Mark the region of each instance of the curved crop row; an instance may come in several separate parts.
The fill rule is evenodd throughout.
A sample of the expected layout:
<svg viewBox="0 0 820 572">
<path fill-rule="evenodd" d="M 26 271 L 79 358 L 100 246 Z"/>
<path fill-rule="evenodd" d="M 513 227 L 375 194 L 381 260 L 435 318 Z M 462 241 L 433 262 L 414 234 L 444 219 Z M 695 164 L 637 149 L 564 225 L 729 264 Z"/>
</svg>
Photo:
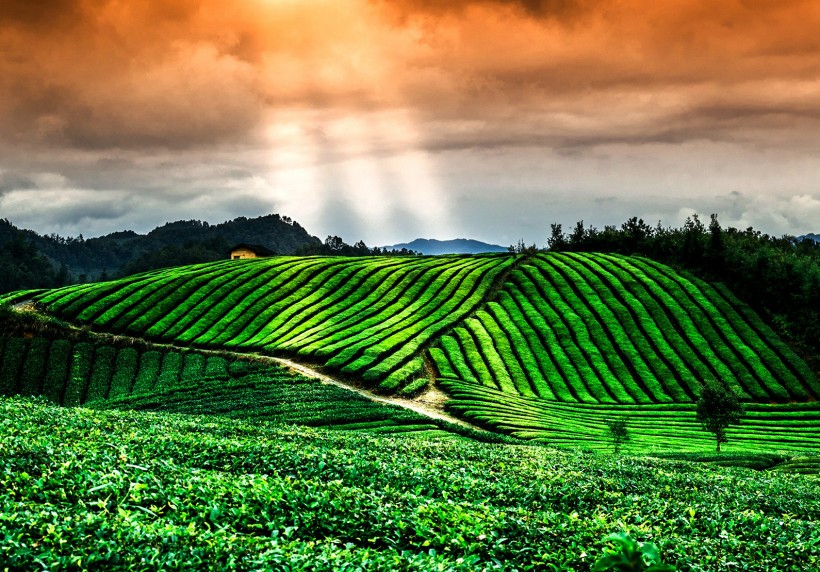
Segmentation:
<svg viewBox="0 0 820 572">
<path fill-rule="evenodd" d="M 661 264 L 631 257 L 581 253 L 541 254 L 513 271 L 498 295 L 498 302 L 491 302 L 473 318 L 462 321 L 452 334 L 444 337 L 429 356 L 443 378 L 476 382 L 507 394 L 568 402 L 618 404 L 692 403 L 696 398 L 702 383 L 723 383 L 747 401 L 764 403 L 814 400 L 818 393 L 817 382 L 804 363 L 743 307 L 730 294 L 676 273 Z"/>
<path fill-rule="evenodd" d="M 424 370 L 420 350 L 481 307 L 499 276 L 515 262 L 509 255 L 460 257 L 406 258 L 276 257 L 252 260 L 227 261 L 162 270 L 106 283 L 80 285 L 36 293 L 31 297 L 57 316 L 87 324 L 104 331 L 140 336 L 155 340 L 199 347 L 285 353 L 323 362 L 328 367 L 382 386 L 384 390 L 419 389 L 424 382 L 415 381 Z M 136 375 L 138 389 L 151 389 L 141 379 L 153 379 L 153 365 Z M 72 385 L 72 400 L 79 399 Z"/>
<path fill-rule="evenodd" d="M 713 450 L 715 437 L 702 429 L 696 418 L 693 404 L 606 405 L 569 404 L 511 394 L 476 383 L 444 378 L 439 381 L 451 396 L 448 409 L 478 424 L 519 437 L 559 446 L 604 449 L 611 447 L 608 422 L 619 420 L 625 421 L 630 435 L 629 447 L 642 452 L 696 451 Z M 739 425 L 730 427 L 727 434 L 730 449 L 735 452 L 815 452 L 820 438 L 820 404 L 748 405 L 746 416 Z"/>
<path fill-rule="evenodd" d="M 196 386 L 210 380 L 225 380 L 231 378 L 230 367 L 237 368 L 218 356 L 205 357 L 201 354 L 151 350 L 142 352 L 130 347 L 120 348 L 83 342 L 73 342 L 66 339 L 53 340 L 44 338 L 0 337 L 0 395 L 41 395 L 59 405 L 72 406 L 135 395 L 144 395 L 184 386 Z"/>
</svg>

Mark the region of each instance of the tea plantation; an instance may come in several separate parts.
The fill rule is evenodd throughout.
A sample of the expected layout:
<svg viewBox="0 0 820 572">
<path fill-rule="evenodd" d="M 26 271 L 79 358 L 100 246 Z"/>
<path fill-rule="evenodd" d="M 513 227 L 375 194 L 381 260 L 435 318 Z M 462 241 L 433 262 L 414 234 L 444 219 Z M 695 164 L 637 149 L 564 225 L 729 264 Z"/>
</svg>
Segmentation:
<svg viewBox="0 0 820 572">
<path fill-rule="evenodd" d="M 695 423 L 694 406 L 702 384 L 720 384 L 739 396 L 750 412 L 742 425 L 730 429 L 729 442 L 736 452 L 811 453 L 820 441 L 820 388 L 815 373 L 747 306 L 721 285 L 708 284 L 645 258 L 589 253 L 400 258 L 284 257 L 220 262 L 162 270 L 104 283 L 71 286 L 55 290 L 13 293 L 2 298 L 9 304 L 29 299 L 51 315 L 104 332 L 133 336 L 177 346 L 264 353 L 291 357 L 382 392 L 412 397 L 434 385 L 447 391 L 449 410 L 488 429 L 559 446 L 599 449 L 606 446 L 607 422 L 626 420 L 635 450 L 660 452 L 707 451 L 711 437 Z M 101 370 L 122 365 L 107 353 L 92 355 L 80 346 L 73 355 L 71 378 L 85 367 Z M 100 394 L 99 382 L 88 369 L 86 394 L 70 382 L 59 396 L 43 391 L 55 401 L 72 405 Z M 139 393 L 147 389 L 138 380 L 166 363 L 144 355 L 131 388 Z M 183 357 L 168 354 L 169 368 L 189 367 Z M 36 393 L 27 380 L 20 380 L 21 393 Z M 112 385 L 111 397 L 122 390 Z M 184 375 L 173 370 L 170 379 Z"/>
<path fill-rule="evenodd" d="M 0 569 L 281 570 L 590 570 L 609 548 L 602 539 L 616 531 L 659 546 L 664 561 L 681 570 L 820 570 L 820 388 L 812 371 L 760 319 L 729 292 L 641 258 L 569 253 L 531 256 L 487 256 L 404 259 L 307 257 L 233 261 L 156 271 L 117 281 L 6 295 L 4 303 L 33 302 L 35 311 L 0 310 Z M 449 411 L 495 432 L 482 431 L 436 419 L 288 371 L 253 353 L 289 356 L 384 393 L 413 396 L 432 386 L 446 391 Z M 714 438 L 695 421 L 694 404 L 702 382 L 722 383 L 742 398 L 748 415 L 728 432 L 728 454 L 714 455 Z M 619 455 L 610 454 L 609 422 L 625 420 L 631 437 Z"/>
<path fill-rule="evenodd" d="M 588 570 L 605 548 L 600 539 L 610 532 L 624 529 L 640 540 L 658 543 L 665 561 L 683 570 L 817 570 L 820 563 L 820 481 L 797 475 L 707 466 L 683 462 L 561 452 L 537 447 L 367 434 L 281 426 L 210 416 L 62 408 L 19 398 L 0 398 L 0 555 L 8 569 L 50 569 L 377 570 Z"/>
<path fill-rule="evenodd" d="M 294 424 L 350 431 L 385 433 L 409 433 L 427 438 L 448 438 L 471 435 L 486 441 L 505 441 L 503 436 L 472 431 L 468 428 L 425 416 L 397 406 L 376 402 L 356 393 L 303 376 L 266 361 L 241 358 L 227 353 L 218 355 L 192 351 L 180 352 L 168 347 L 146 344 L 134 346 L 127 341 L 86 334 L 54 326 L 40 336 L 0 336 L 0 395 L 42 396 L 50 402 L 67 406 L 87 405 L 99 408 L 172 411 L 193 414 L 207 413 L 277 424 Z M 29 330 L 20 315 L 0 320 L 1 325 Z"/>
</svg>

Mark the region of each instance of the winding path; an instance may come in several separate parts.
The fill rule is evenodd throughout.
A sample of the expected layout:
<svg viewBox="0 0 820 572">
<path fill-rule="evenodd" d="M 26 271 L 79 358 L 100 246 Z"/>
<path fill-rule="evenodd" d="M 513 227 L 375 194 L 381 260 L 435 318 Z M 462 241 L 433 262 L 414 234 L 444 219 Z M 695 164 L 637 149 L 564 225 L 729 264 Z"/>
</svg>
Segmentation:
<svg viewBox="0 0 820 572">
<path fill-rule="evenodd" d="M 484 429 L 444 412 L 443 405 L 447 398 L 445 394 L 438 388 L 432 387 L 420 396 L 417 400 L 413 400 L 381 396 L 371 391 L 356 387 L 317 371 L 309 367 L 285 358 L 261 356 L 252 355 L 256 359 L 269 360 L 307 377 L 316 378 L 322 382 L 334 385 L 346 390 L 355 392 L 373 401 L 389 404 L 405 408 L 428 417 L 445 421 L 467 427 L 480 432 L 491 433 Z M 240 356 L 248 356 L 249 354 L 236 353 Z"/>
</svg>

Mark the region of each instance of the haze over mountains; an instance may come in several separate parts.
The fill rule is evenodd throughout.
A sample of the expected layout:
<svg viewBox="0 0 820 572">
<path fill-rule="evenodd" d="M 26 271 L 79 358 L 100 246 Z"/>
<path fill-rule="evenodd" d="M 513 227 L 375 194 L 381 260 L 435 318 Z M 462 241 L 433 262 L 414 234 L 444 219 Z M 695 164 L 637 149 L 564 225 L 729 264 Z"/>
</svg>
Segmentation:
<svg viewBox="0 0 820 572">
<path fill-rule="evenodd" d="M 405 249 L 414 251 L 426 255 L 455 254 L 472 254 L 492 252 L 505 252 L 509 250 L 502 246 L 471 239 L 462 238 L 447 240 L 442 240 L 418 238 L 408 243 L 401 243 L 384 247 L 389 250 L 398 250 Z"/>
</svg>

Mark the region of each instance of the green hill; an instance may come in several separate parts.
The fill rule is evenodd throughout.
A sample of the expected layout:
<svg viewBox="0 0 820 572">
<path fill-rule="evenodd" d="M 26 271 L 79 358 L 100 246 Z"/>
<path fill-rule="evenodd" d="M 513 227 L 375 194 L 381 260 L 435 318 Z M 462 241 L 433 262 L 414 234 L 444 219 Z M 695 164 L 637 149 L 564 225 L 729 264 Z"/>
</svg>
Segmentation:
<svg viewBox="0 0 820 572">
<path fill-rule="evenodd" d="M 300 425 L 338 430 L 386 434 L 411 432 L 415 437 L 434 438 L 473 437 L 483 441 L 502 442 L 510 439 L 491 433 L 480 432 L 436 418 L 431 418 L 402 407 L 372 400 L 358 393 L 296 373 L 268 360 L 223 352 L 204 352 L 151 344 L 114 336 L 103 336 L 69 328 L 53 321 L 37 319 L 29 313 L 0 312 L 0 396 L 41 396 L 58 405 L 69 406 L 83 405 L 100 409 L 125 409 L 219 415 L 228 418 L 282 425 Z"/>
<path fill-rule="evenodd" d="M 1 300 L 11 303 L 29 299 L 55 316 L 102 331 L 184 346 L 292 356 L 386 392 L 418 394 L 434 379 L 450 393 L 449 407 L 468 419 L 502 431 L 555 444 L 590 447 L 604 446 L 606 421 L 627 418 L 640 448 L 663 450 L 697 450 L 708 447 L 708 436 L 695 425 L 693 405 L 701 383 L 722 383 L 749 404 L 750 417 L 731 436 L 750 450 L 809 450 L 820 440 L 820 386 L 808 366 L 751 310 L 727 291 L 643 258 L 585 253 L 555 253 L 530 257 L 503 255 L 396 258 L 288 257 L 212 263 L 151 272 L 116 281 L 8 295 Z"/>
</svg>

